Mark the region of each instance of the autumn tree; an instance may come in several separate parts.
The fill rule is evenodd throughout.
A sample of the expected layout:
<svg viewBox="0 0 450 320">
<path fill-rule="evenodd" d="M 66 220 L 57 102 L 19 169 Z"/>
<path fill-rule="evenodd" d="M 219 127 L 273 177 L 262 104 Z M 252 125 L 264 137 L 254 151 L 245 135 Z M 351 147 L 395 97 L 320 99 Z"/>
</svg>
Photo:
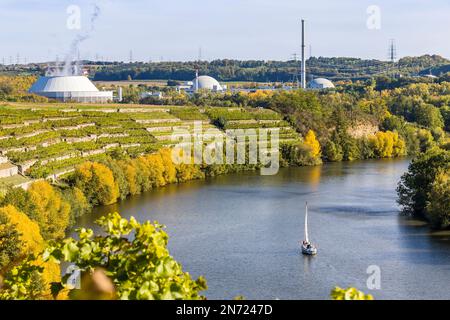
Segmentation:
<svg viewBox="0 0 450 320">
<path fill-rule="evenodd" d="M 311 156 L 314 158 L 320 158 L 321 154 L 321 149 L 319 141 L 316 138 L 314 131 L 310 130 L 309 130 L 306 135 L 304 139 L 304 143 L 311 148 Z"/>
<path fill-rule="evenodd" d="M 441 169 L 437 174 L 431 186 L 431 188 L 428 194 L 428 201 L 426 207 L 426 212 L 429 217 L 431 222 L 434 227 L 443 229 L 450 227 L 450 170 L 445 171 Z"/>
<path fill-rule="evenodd" d="M 81 190 L 92 205 L 107 205 L 115 203 L 119 196 L 119 189 L 112 172 L 109 168 L 102 164 L 95 162 L 87 162 L 77 167 L 73 178 L 75 186 Z"/>
<path fill-rule="evenodd" d="M 20 248 L 16 248 L 11 244 L 7 245 L 4 239 L 0 240 L 0 257 L 4 258 L 6 253 L 9 262 L 3 266 L 0 273 L 4 278 L 4 287 L 0 288 L 0 299 L 47 299 L 51 298 L 51 292 L 50 283 L 61 280 L 59 266 L 52 262 L 44 262 L 40 257 L 41 252 L 45 249 L 45 239 L 41 236 L 39 227 L 37 223 L 11 205 L 0 208 L 0 220 L 2 223 L 0 226 L 0 235 L 6 230 L 10 230 L 9 237 L 13 229 L 13 237 L 8 240 L 16 240 Z"/>
<path fill-rule="evenodd" d="M 79 188 L 75 187 L 68 187 L 62 190 L 62 195 L 65 201 L 69 203 L 71 209 L 70 214 L 70 220 L 69 225 L 75 225 L 76 219 L 90 212 L 92 207 L 88 200 L 84 194 Z"/>
<path fill-rule="evenodd" d="M 36 219 L 42 234 L 45 239 L 55 239 L 64 237 L 65 231 L 69 224 L 70 214 L 71 208 L 68 202 L 67 202 L 62 198 L 61 194 L 46 181 L 39 181 L 34 183 L 29 187 L 28 192 L 30 196 L 30 200 L 35 204 L 38 215 Z"/>
</svg>

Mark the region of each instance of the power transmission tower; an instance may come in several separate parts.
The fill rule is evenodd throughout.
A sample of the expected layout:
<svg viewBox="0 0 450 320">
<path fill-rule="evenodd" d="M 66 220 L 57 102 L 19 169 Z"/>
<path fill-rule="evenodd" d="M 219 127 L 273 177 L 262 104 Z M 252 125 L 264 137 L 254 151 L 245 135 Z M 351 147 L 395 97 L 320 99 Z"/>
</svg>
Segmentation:
<svg viewBox="0 0 450 320">
<path fill-rule="evenodd" d="M 388 56 L 390 62 L 390 66 L 392 73 L 394 73 L 396 58 L 397 60 L 397 51 L 396 46 L 395 39 L 390 39 L 389 47 L 389 51 Z M 389 72 L 389 67 L 388 69 L 388 74 Z"/>
<path fill-rule="evenodd" d="M 134 51 L 130 50 L 129 55 L 130 65 L 133 61 L 133 52 Z"/>
</svg>

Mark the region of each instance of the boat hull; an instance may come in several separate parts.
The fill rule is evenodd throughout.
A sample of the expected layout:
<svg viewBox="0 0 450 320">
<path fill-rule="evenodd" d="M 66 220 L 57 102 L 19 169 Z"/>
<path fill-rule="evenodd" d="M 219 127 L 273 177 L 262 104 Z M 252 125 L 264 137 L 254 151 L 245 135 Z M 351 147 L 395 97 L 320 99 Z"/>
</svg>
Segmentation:
<svg viewBox="0 0 450 320">
<path fill-rule="evenodd" d="M 317 248 L 313 247 L 308 248 L 304 246 L 303 245 L 301 249 L 303 254 L 308 255 L 316 255 L 317 253 Z"/>
</svg>

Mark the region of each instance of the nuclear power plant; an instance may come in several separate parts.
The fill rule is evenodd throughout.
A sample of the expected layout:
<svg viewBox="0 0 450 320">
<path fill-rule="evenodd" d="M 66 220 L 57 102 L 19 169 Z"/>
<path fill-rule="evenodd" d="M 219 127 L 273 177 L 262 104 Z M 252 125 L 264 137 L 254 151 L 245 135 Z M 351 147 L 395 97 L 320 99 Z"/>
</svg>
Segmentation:
<svg viewBox="0 0 450 320">
<path fill-rule="evenodd" d="M 307 82 L 306 70 L 305 39 L 305 20 L 301 19 L 301 24 L 302 28 L 301 32 L 302 36 L 301 37 L 301 55 L 302 59 L 301 64 L 301 89 L 310 89 L 317 90 L 330 89 L 335 88 L 334 84 L 330 80 L 323 78 L 315 78 L 311 75 L 312 80 L 308 85 Z"/>
<path fill-rule="evenodd" d="M 114 101 L 113 91 L 101 91 L 85 76 L 81 74 L 78 62 L 74 62 L 70 60 L 71 55 L 69 55 L 64 65 L 57 65 L 49 68 L 46 75 L 39 78 L 32 86 L 28 92 L 64 102 L 95 103 L 106 103 Z M 306 56 L 305 52 L 306 44 L 306 39 L 305 20 L 301 19 L 301 58 L 300 75 L 301 81 L 300 86 L 303 90 L 312 89 L 318 90 L 334 88 L 334 84 L 330 80 L 323 78 L 316 78 L 311 74 L 307 74 Z M 203 90 L 215 92 L 222 92 L 227 90 L 227 86 L 219 83 L 216 79 L 206 75 L 199 76 L 197 69 L 195 79 L 177 87 L 177 90 L 182 90 L 190 94 Z M 120 87 L 117 94 L 117 101 L 122 101 L 122 90 Z M 307 84 L 307 79 L 311 80 Z"/>
</svg>

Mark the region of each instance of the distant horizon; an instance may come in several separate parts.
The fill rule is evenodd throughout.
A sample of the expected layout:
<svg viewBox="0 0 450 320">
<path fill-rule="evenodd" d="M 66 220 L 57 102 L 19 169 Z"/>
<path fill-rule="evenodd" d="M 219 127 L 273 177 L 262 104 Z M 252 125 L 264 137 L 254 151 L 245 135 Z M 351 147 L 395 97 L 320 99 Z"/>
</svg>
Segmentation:
<svg viewBox="0 0 450 320">
<path fill-rule="evenodd" d="M 227 60 L 244 61 L 249 61 L 280 62 L 285 62 L 294 61 L 293 59 L 289 60 L 279 60 L 247 59 L 225 58 L 218 58 L 211 60 L 207 60 L 205 59 L 199 61 L 202 62 L 206 62 L 210 63 L 213 61 Z M 364 61 L 371 61 L 389 62 L 388 58 L 383 60 L 372 58 L 365 58 L 349 56 L 313 56 L 311 57 L 307 57 L 307 61 L 311 58 L 341 58 L 358 59 Z M 153 63 L 163 63 L 167 62 L 178 63 L 192 63 L 199 62 L 198 60 L 175 60 L 153 61 L 148 61 L 136 60 L 131 63 L 142 63 L 146 64 Z M 83 59 L 78 62 L 87 61 L 91 62 L 110 63 L 117 63 L 130 64 L 130 61 L 116 60 L 101 60 Z M 404 56 L 395 60 L 397 61 L 404 58 L 416 58 L 424 56 L 438 56 L 442 58 L 450 61 L 450 58 L 437 54 L 425 54 L 414 56 Z M 25 64 L 18 64 L 21 65 L 44 64 L 52 63 L 56 63 L 58 61 L 30 61 Z M 5 66 L 10 66 L 10 64 L 6 63 Z M 14 62 L 12 65 L 16 65 Z M 0 65 L 2 64 L 0 60 Z"/>
</svg>

